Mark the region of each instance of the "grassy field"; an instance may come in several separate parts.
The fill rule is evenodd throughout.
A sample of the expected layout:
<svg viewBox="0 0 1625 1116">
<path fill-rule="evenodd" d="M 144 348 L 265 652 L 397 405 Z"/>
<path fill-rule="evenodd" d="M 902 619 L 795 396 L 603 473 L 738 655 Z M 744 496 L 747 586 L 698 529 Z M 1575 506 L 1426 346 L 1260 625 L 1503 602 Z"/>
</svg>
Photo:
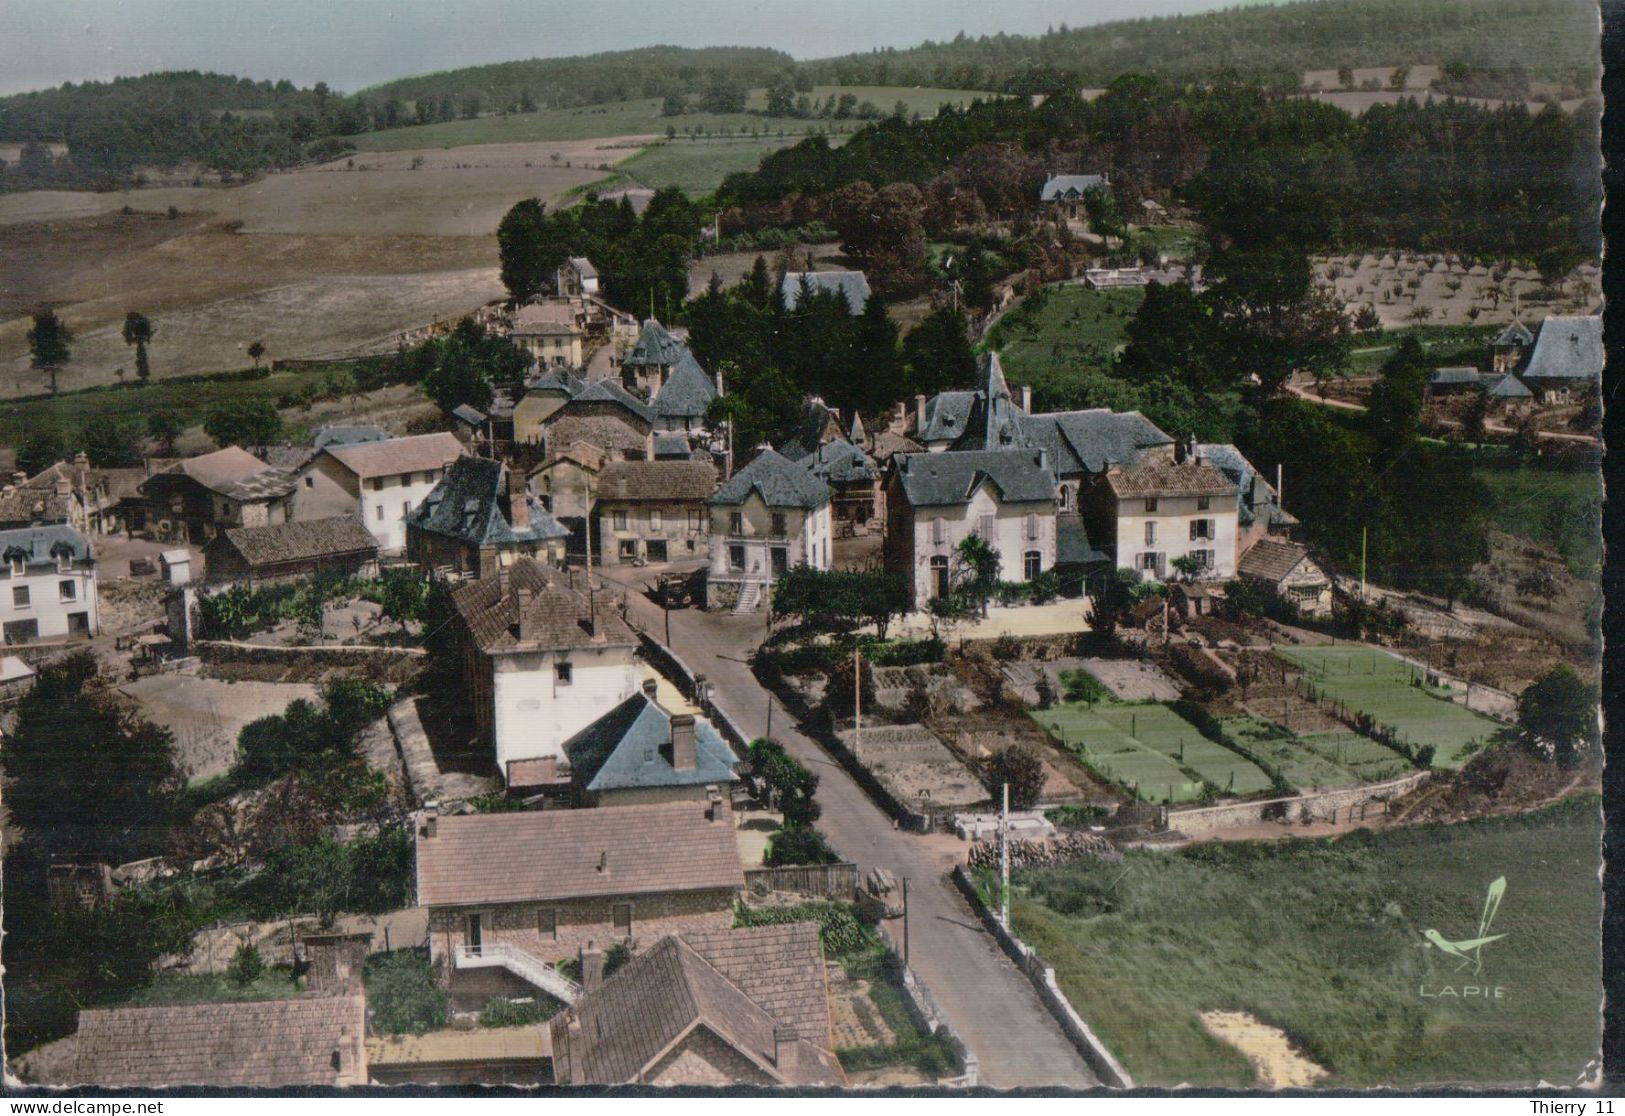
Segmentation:
<svg viewBox="0 0 1625 1116">
<path fill-rule="evenodd" d="M 1300 747 L 1324 761 L 1349 771 L 1358 782 L 1378 782 L 1403 775 L 1414 768 L 1411 762 L 1393 750 L 1378 742 L 1354 732 L 1331 732 L 1303 734 L 1296 739 Z"/>
<path fill-rule="evenodd" d="M 1575 576 L 1593 579 L 1600 577 L 1602 555 L 1601 520 L 1602 488 L 1599 473 L 1590 470 L 1572 471 L 1519 465 L 1504 455 L 1482 452 L 1472 455 L 1475 476 L 1486 484 L 1491 494 L 1491 517 L 1496 524 L 1509 533 L 1555 546 Z"/>
<path fill-rule="evenodd" d="M 1274 764 L 1295 788 L 1307 792 L 1356 785 L 1364 781 L 1359 774 L 1327 757 L 1315 746 L 1277 726 L 1250 716 L 1235 716 L 1221 719 L 1221 724 L 1226 734 L 1251 752 Z M 1394 753 L 1383 750 L 1403 766 L 1405 762 Z"/>
<path fill-rule="evenodd" d="M 129 1006 L 147 1006 L 286 999 L 298 996 L 302 990 L 291 978 L 288 969 L 267 967 L 257 979 L 246 985 L 236 983 L 223 973 L 205 974 L 160 973 L 151 984 L 133 993 L 125 1003 Z"/>
<path fill-rule="evenodd" d="M 1127 851 L 1121 864 L 1094 862 L 1019 873 L 1013 901 L 1014 929 L 1052 964 L 1069 999 L 1142 1086 L 1247 1087 L 1254 1074 L 1240 1053 L 1204 1032 L 1197 1014 L 1212 1010 L 1245 1011 L 1280 1029 L 1329 1074 L 1321 1087 L 1492 1085 L 1572 1084 L 1599 1049 L 1600 966 L 1599 799 L 1584 796 L 1530 815 L 1372 833 L 1363 831 L 1335 840 L 1210 843 L 1175 852 Z M 1485 948 L 1479 976 L 1454 972 L 1455 962 L 1424 943 L 1424 929 L 1455 940 L 1474 936 L 1490 881 L 1504 874 L 1508 884 L 1492 930 L 1508 937 Z M 1420 994 L 1465 985 L 1503 989 L 1500 998 L 1442 999 Z"/>
<path fill-rule="evenodd" d="M 1097 702 L 1092 707 L 1079 703 L 1062 703 L 1030 715 L 1098 773 L 1136 790 L 1142 800 L 1181 802 L 1199 798 L 1205 781 L 1227 794 L 1246 795 L 1271 787 L 1270 778 L 1251 761 L 1202 736 L 1195 726 L 1164 705 Z"/>
<path fill-rule="evenodd" d="M 998 351 L 1007 376 L 1012 383 L 1036 383 L 1060 363 L 1105 370 L 1124 341 L 1126 327 L 1143 298 L 1143 288 L 1117 288 L 1096 291 L 1078 284 L 1044 288 L 1048 294 L 1028 299 L 1000 320 L 989 340 Z"/>
<path fill-rule="evenodd" d="M 639 185 L 654 188 L 677 186 L 693 197 L 714 191 L 728 174 L 743 171 L 754 171 L 764 156 L 803 139 L 800 132 L 787 132 L 786 136 L 741 136 L 695 140 L 683 137 L 652 144 L 619 165 L 608 185 Z"/>
<path fill-rule="evenodd" d="M 815 86 L 807 96 L 818 102 L 825 101 L 832 95 L 853 94 L 860 105 L 867 100 L 889 115 L 899 101 L 903 102 L 906 112 L 928 118 L 935 116 L 943 104 L 963 107 L 978 99 L 989 100 L 996 98 L 998 94 L 972 91 L 910 86 Z M 751 92 L 747 104 L 750 109 L 764 111 L 766 107 L 766 89 L 758 89 Z"/>
<path fill-rule="evenodd" d="M 1494 735 L 1502 727 L 1491 719 L 1411 685 L 1417 669 L 1391 655 L 1369 648 L 1354 646 L 1285 646 L 1275 648 L 1278 655 L 1310 671 L 1315 686 L 1324 695 L 1371 715 L 1378 723 L 1396 728 L 1410 743 L 1435 746 L 1434 767 L 1459 767 L 1472 753 L 1466 746 Z"/>
<path fill-rule="evenodd" d="M 1454 360 L 1458 351 L 1462 351 L 1462 364 L 1474 363 L 1479 355 L 1488 352 L 1488 343 L 1504 326 L 1441 325 L 1437 326 L 1409 326 L 1386 330 L 1376 343 L 1356 342 L 1351 352 L 1349 370 L 1350 375 L 1367 375 L 1376 373 L 1408 336 L 1415 336 L 1427 352 L 1435 358 L 1447 356 Z"/>
</svg>

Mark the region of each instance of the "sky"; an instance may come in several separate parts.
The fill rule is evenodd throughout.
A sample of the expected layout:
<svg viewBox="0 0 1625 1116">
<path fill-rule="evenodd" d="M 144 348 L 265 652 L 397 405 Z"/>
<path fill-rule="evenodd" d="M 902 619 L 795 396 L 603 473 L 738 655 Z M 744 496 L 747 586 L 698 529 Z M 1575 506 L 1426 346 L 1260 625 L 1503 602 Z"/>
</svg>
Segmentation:
<svg viewBox="0 0 1625 1116">
<path fill-rule="evenodd" d="M 804 0 L 459 0 L 0 0 L 0 94 L 164 70 L 208 70 L 259 79 L 289 79 L 304 87 L 321 80 L 346 93 L 393 78 L 492 62 L 590 53 L 660 44 L 694 47 L 724 45 L 775 47 L 803 60 L 951 38 L 958 34 L 1036 34 L 1063 23 L 1074 27 L 1132 17 L 1208 10 L 1235 5 L 1237 0 Z"/>
</svg>

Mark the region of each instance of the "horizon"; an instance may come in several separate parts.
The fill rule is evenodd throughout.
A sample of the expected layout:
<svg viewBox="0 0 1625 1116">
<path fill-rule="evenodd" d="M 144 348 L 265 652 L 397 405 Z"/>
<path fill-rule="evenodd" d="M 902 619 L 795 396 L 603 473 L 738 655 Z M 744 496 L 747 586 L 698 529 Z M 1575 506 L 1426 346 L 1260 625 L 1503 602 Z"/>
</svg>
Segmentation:
<svg viewBox="0 0 1625 1116">
<path fill-rule="evenodd" d="M 429 0 L 330 4 L 323 0 L 242 0 L 228 8 L 208 0 L 80 0 L 48 5 L 35 0 L 0 0 L 0 96 L 46 90 L 65 83 L 102 82 L 160 72 L 194 70 L 262 80 L 288 79 L 303 88 L 321 82 L 346 95 L 393 80 L 503 62 L 572 57 L 655 46 L 767 48 L 785 52 L 798 62 L 951 41 L 958 35 L 1040 35 L 1064 25 L 1073 29 L 1131 19 L 1190 14 L 1270 2 L 1274 0 L 1009 0 L 995 10 L 973 0 L 883 0 L 829 0 L 791 10 L 772 9 L 757 0 L 624 0 L 584 20 L 563 0 L 465 0 L 450 6 Z"/>
</svg>

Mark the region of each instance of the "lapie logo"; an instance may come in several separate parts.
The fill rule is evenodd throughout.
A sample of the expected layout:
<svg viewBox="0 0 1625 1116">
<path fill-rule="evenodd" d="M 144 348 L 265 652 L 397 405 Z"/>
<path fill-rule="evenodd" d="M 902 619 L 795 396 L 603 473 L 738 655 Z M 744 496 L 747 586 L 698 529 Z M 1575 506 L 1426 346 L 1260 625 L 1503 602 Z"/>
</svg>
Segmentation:
<svg viewBox="0 0 1625 1116">
<path fill-rule="evenodd" d="M 1506 889 L 1505 876 L 1494 880 L 1489 886 L 1476 935 L 1460 939 L 1447 939 L 1438 930 L 1430 928 L 1421 931 L 1427 947 L 1436 949 L 1457 962 L 1454 971 L 1458 973 L 1470 968 L 1472 977 L 1477 977 L 1484 968 L 1483 951 L 1486 946 L 1505 938 L 1506 934 L 1491 934 L 1495 918 Z M 1458 986 L 1447 985 L 1431 990 L 1425 982 L 1418 991 L 1423 998 L 1481 999 L 1503 999 L 1505 988 L 1466 984 Z"/>
</svg>

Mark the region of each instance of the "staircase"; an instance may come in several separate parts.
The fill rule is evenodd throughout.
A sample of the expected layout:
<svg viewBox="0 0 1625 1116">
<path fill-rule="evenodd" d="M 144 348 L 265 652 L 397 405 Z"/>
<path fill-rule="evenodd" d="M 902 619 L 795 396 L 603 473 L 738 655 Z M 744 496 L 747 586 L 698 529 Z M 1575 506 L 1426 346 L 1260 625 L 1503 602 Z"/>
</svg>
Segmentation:
<svg viewBox="0 0 1625 1116">
<path fill-rule="evenodd" d="M 581 994 L 581 987 L 535 956 L 508 943 L 493 942 L 475 946 L 458 946 L 455 951 L 454 962 L 457 969 L 492 967 L 502 967 L 567 1005 L 573 1005 Z"/>
<path fill-rule="evenodd" d="M 736 615 L 754 612 L 760 604 L 762 593 L 762 586 L 760 582 L 751 581 L 743 583 L 737 601 L 731 612 Z"/>
</svg>

